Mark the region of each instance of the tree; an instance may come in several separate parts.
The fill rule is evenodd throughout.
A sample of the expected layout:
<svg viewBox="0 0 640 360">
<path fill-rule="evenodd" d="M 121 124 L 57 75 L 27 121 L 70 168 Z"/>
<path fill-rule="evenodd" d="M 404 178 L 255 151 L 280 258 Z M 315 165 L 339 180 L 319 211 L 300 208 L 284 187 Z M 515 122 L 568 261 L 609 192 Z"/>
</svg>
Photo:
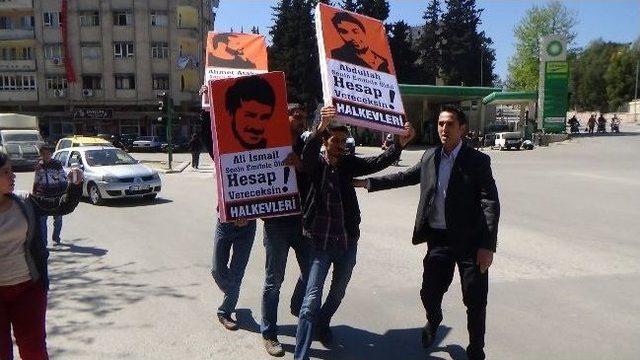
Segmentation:
<svg viewBox="0 0 640 360">
<path fill-rule="evenodd" d="M 389 26 L 390 30 L 389 43 L 390 48 L 394 62 L 397 77 L 399 82 L 411 84 L 419 84 L 421 81 L 420 73 L 416 64 L 416 60 L 419 58 L 417 52 L 412 49 L 412 38 L 409 25 L 403 21 L 399 21 Z"/>
<path fill-rule="evenodd" d="M 342 3 L 341 7 L 345 10 L 349 11 L 353 11 L 353 12 L 357 11 L 357 5 L 355 1 L 356 0 L 344 0 Z"/>
<path fill-rule="evenodd" d="M 322 94 L 319 67 L 319 58 L 315 33 L 315 29 L 312 12 L 318 1 L 292 0 L 281 0 L 273 10 L 274 24 L 271 28 L 272 44 L 269 49 L 269 70 L 274 71 L 282 71 L 286 74 L 288 98 L 291 102 L 295 101 L 305 104 L 311 109 L 315 107 Z"/>
<path fill-rule="evenodd" d="M 356 6 L 356 12 L 360 14 L 374 18 L 384 22 L 388 17 L 390 12 L 390 8 L 388 0 L 355 0 Z"/>
<path fill-rule="evenodd" d="M 423 16 L 425 23 L 423 27 L 421 36 L 418 40 L 417 48 L 419 53 L 418 64 L 421 72 L 422 82 L 435 85 L 441 63 L 439 33 L 440 35 L 440 18 L 441 12 L 439 0 L 431 0 L 428 7 Z"/>
<path fill-rule="evenodd" d="M 635 88 L 636 67 L 640 57 L 640 51 L 639 51 L 624 46 L 613 54 L 611 61 L 604 75 L 606 83 L 606 92 L 608 100 L 608 105 L 609 111 L 617 111 L 620 106 L 632 100 L 634 96 Z"/>
<path fill-rule="evenodd" d="M 536 6 L 531 7 L 514 29 L 514 35 L 516 39 L 516 50 L 508 65 L 509 73 L 507 82 L 510 89 L 517 90 L 536 90 L 538 85 L 539 71 L 539 37 L 555 34 L 563 36 L 567 41 L 568 48 L 572 45 L 576 36 L 574 28 L 577 23 L 577 14 L 567 8 L 558 1 L 555 0 L 542 7 Z"/>
<path fill-rule="evenodd" d="M 491 85 L 494 79 L 493 69 L 495 58 L 495 53 L 491 47 L 492 41 L 484 32 L 479 32 L 478 27 L 481 23 L 480 16 L 483 10 L 476 8 L 475 0 L 447 0 L 447 11 L 442 17 L 440 47 L 442 59 L 441 66 L 442 77 L 446 84 L 474 86 L 483 85 Z"/>
<path fill-rule="evenodd" d="M 609 79 L 617 81 L 622 75 L 619 76 L 613 72 L 621 70 L 619 65 L 609 71 L 610 64 L 615 60 L 617 54 L 625 51 L 626 45 L 610 42 L 605 42 L 600 39 L 590 43 L 582 52 L 578 53 L 572 67 L 572 76 L 570 85 L 571 91 L 574 95 L 573 101 L 573 105 L 579 109 L 586 110 L 609 111 L 609 99 L 607 89 L 609 85 L 605 75 L 609 72 Z M 611 87 L 611 93 L 617 93 L 620 91 Z"/>
</svg>

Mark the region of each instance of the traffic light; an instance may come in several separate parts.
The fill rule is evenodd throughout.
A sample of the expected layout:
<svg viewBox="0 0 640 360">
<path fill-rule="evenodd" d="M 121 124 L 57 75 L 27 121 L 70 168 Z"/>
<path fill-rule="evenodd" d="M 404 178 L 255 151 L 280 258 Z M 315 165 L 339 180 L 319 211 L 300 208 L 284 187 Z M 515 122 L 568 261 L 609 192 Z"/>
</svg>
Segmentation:
<svg viewBox="0 0 640 360">
<path fill-rule="evenodd" d="M 158 109 L 161 113 L 165 114 L 168 113 L 169 109 L 169 100 L 168 95 L 166 92 L 162 92 L 156 95 L 159 100 L 158 103 Z"/>
</svg>

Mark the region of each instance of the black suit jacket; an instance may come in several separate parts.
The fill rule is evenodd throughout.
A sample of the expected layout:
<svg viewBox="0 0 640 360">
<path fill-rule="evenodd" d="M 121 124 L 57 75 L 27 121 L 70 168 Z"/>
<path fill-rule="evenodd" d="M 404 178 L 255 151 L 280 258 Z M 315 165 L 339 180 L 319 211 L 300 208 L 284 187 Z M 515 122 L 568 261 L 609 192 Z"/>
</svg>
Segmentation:
<svg viewBox="0 0 640 360">
<path fill-rule="evenodd" d="M 462 251 L 468 251 L 483 248 L 495 251 L 497 243 L 497 234 L 500 208 L 497 189 L 492 174 L 489 156 L 467 146 L 463 144 L 453 165 L 445 202 L 445 219 L 453 247 Z M 420 184 L 420 198 L 418 206 L 412 240 L 413 244 L 417 244 L 425 242 L 429 243 L 432 230 L 428 223 L 429 215 L 434 209 L 433 203 L 437 186 L 437 179 L 442 147 L 438 146 L 426 149 L 420 162 L 406 171 L 381 177 L 370 178 L 369 191 L 375 191 L 411 185 Z"/>
</svg>

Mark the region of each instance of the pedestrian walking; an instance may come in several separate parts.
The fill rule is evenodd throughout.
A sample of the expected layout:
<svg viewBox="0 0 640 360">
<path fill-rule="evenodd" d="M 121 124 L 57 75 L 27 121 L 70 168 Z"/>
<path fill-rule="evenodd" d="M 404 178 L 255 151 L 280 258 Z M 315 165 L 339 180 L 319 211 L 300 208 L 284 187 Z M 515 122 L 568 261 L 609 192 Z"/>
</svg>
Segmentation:
<svg viewBox="0 0 640 360">
<path fill-rule="evenodd" d="M 466 350 L 469 360 L 485 359 L 484 344 L 488 282 L 488 269 L 492 263 L 497 241 L 498 224 L 500 209 L 497 189 L 492 175 L 489 156 L 462 144 L 462 135 L 467 122 L 464 112 L 457 107 L 444 107 L 438 118 L 438 129 L 441 145 L 428 148 L 419 163 L 406 171 L 386 176 L 355 180 L 355 185 L 368 188 L 369 192 L 420 184 L 420 197 L 412 240 L 413 244 L 427 243 L 428 249 L 423 262 L 423 279 L 420 294 L 426 312 L 427 324 L 422 331 L 422 344 L 427 349 L 434 343 L 438 327 L 443 319 L 441 305 L 442 299 L 453 279 L 454 267 L 458 266 L 462 285 L 463 301 L 467 309 L 467 323 L 470 343 Z"/>
<path fill-rule="evenodd" d="M 217 217 L 213 243 L 213 251 L 211 273 L 215 283 L 224 294 L 223 300 L 217 311 L 218 321 L 228 330 L 234 331 L 239 329 L 237 320 L 232 317 L 238 303 L 241 285 L 249 259 L 255 237 L 256 227 L 256 220 L 239 220 L 223 224 Z M 202 109 L 200 115 L 200 120 L 202 128 L 202 143 L 214 161 L 213 145 L 211 133 L 211 122 L 209 111 Z M 200 91 L 201 95 L 207 92 L 207 88 L 204 84 Z"/>
<path fill-rule="evenodd" d="M 58 160 L 52 159 L 53 147 L 44 144 L 40 149 L 41 159 L 36 166 L 33 187 L 33 194 L 40 197 L 51 198 L 55 198 L 60 196 L 66 191 L 68 184 L 66 174 L 61 164 Z M 62 215 L 53 215 L 53 230 L 52 239 L 55 245 L 61 244 Z M 47 221 L 50 216 L 44 215 L 39 220 L 41 228 L 41 232 L 42 240 L 46 246 L 48 242 L 48 234 Z"/>
<path fill-rule="evenodd" d="M 198 169 L 199 165 L 199 161 L 201 149 L 202 147 L 202 143 L 198 134 L 199 133 L 194 133 L 191 138 L 188 145 L 191 153 L 192 159 L 192 168 L 197 169 Z"/>
<path fill-rule="evenodd" d="M 290 311 L 295 316 L 299 315 L 306 288 L 311 256 L 311 241 L 303 235 L 302 220 L 301 214 L 288 216 L 264 219 L 264 244 L 266 256 L 265 275 L 261 309 L 262 314 L 261 331 L 266 352 L 272 356 L 284 356 L 285 353 L 278 339 L 277 314 L 281 286 L 284 279 L 289 250 L 293 248 L 300 271 L 290 303 Z M 308 180 L 302 170 L 301 155 L 305 144 L 302 135 L 306 127 L 307 113 L 303 106 L 297 103 L 290 103 L 288 107 L 288 112 L 291 135 L 293 142 L 292 147 L 293 151 L 286 160 L 288 164 L 295 167 L 298 189 L 301 199 L 305 199 L 308 191 Z"/>
<path fill-rule="evenodd" d="M 309 350 L 315 333 L 324 345 L 332 341 L 330 322 L 344 297 L 356 260 L 357 247 L 360 234 L 360 212 L 355 190 L 352 183 L 354 177 L 375 173 L 389 166 L 399 158 L 402 150 L 413 137 L 414 132 L 409 123 L 405 124 L 408 133 L 383 153 L 377 157 L 360 158 L 353 155 L 345 155 L 346 140 L 349 134 L 347 127 L 341 124 L 334 124 L 335 108 L 327 106 L 321 110 L 321 121 L 317 130 L 310 135 L 302 154 L 303 169 L 310 180 L 310 188 L 304 205 L 303 228 L 305 235 L 312 239 L 313 253 L 306 292 L 300 312 L 296 336 L 294 359 L 301 360 L 309 359 Z M 331 265 L 333 268 L 331 284 L 325 303 L 321 305 L 324 283 Z M 325 148 L 324 154 L 319 154 L 323 144 Z"/>
<path fill-rule="evenodd" d="M 6 360 L 13 359 L 12 329 L 20 355 L 23 360 L 48 360 L 46 344 L 46 328 L 45 324 L 49 281 L 47 269 L 48 250 L 41 238 L 40 217 L 47 215 L 62 215 L 70 213 L 76 208 L 82 193 L 82 171 L 75 169 L 68 176 L 69 185 L 64 193 L 58 197 L 43 197 L 33 194 L 14 194 L 15 178 L 8 155 L 0 150 L 0 359 Z"/>
</svg>

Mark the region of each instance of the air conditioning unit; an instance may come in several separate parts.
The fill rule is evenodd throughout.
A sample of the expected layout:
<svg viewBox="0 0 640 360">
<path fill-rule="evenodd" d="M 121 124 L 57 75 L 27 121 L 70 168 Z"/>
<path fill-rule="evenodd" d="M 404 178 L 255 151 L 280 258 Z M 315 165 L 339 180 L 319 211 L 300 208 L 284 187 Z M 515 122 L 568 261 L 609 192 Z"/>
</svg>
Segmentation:
<svg viewBox="0 0 640 360">
<path fill-rule="evenodd" d="M 54 57 L 52 60 L 52 62 L 54 65 L 59 66 L 63 64 L 63 60 L 62 59 L 58 57 Z"/>
<path fill-rule="evenodd" d="M 82 91 L 82 95 L 85 97 L 92 97 L 94 94 L 92 89 L 83 89 Z"/>
<path fill-rule="evenodd" d="M 61 89 L 58 89 L 54 91 L 54 96 L 57 97 L 61 98 L 66 96 L 66 95 L 65 91 Z"/>
</svg>

